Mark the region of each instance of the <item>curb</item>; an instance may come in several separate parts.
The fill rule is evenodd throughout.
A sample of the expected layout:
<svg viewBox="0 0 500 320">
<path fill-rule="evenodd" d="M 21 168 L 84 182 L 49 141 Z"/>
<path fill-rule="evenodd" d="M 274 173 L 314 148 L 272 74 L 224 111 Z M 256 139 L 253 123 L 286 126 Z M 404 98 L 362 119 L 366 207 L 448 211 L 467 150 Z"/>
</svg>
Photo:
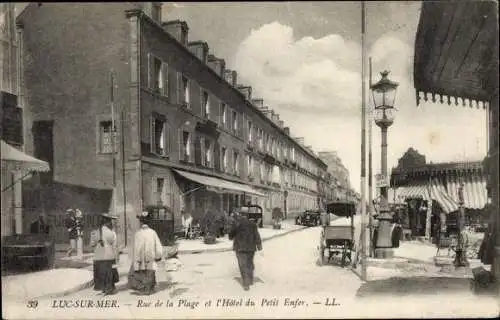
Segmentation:
<svg viewBox="0 0 500 320">
<path fill-rule="evenodd" d="M 220 248 L 212 249 L 210 248 L 202 249 L 180 250 L 178 250 L 177 254 L 190 254 L 211 253 L 222 252 L 233 251 L 232 246 L 230 246 L 226 248 Z M 303 230 L 307 228 L 309 228 L 305 226 L 302 226 L 299 228 L 287 231 L 282 233 L 276 234 L 264 239 L 262 239 L 262 243 L 268 240 L 276 238 L 292 233 Z"/>
</svg>

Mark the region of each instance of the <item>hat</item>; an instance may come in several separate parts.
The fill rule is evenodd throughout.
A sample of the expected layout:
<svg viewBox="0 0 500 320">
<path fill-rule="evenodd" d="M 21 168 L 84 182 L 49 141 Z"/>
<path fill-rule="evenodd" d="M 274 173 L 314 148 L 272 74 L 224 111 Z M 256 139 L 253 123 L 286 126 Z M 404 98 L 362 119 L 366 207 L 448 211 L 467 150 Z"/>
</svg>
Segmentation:
<svg viewBox="0 0 500 320">
<path fill-rule="evenodd" d="M 66 212 L 66 214 L 70 214 L 74 212 L 74 210 L 70 208 L 71 209 L 67 209 Z"/>
<path fill-rule="evenodd" d="M 83 214 L 81 210 L 77 209 L 75 209 L 74 212 L 77 217 L 81 217 Z"/>
<path fill-rule="evenodd" d="M 101 216 L 102 217 L 110 219 L 118 219 L 118 217 L 114 215 L 112 215 L 108 213 L 102 213 Z"/>
</svg>

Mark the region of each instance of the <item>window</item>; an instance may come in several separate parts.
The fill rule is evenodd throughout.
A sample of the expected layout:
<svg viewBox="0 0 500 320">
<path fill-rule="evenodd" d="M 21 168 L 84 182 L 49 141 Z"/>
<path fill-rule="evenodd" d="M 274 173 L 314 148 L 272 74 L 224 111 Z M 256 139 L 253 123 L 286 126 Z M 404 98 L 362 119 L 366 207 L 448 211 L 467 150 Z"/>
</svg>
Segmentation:
<svg viewBox="0 0 500 320">
<path fill-rule="evenodd" d="M 163 156 L 169 155 L 168 154 L 170 147 L 168 143 L 169 140 L 168 128 L 167 122 L 162 118 L 157 116 L 153 116 L 152 125 L 152 149 L 153 153 Z"/>
<path fill-rule="evenodd" d="M 236 151 L 234 151 L 233 154 L 233 166 L 234 172 L 235 174 L 239 174 L 239 153 Z"/>
<path fill-rule="evenodd" d="M 252 122 L 250 121 L 248 121 L 248 141 L 251 142 L 252 142 L 253 135 L 252 133 L 253 129 Z"/>
<path fill-rule="evenodd" d="M 233 131 L 236 133 L 238 129 L 238 115 L 236 111 L 234 111 L 232 112 L 233 126 Z"/>
<path fill-rule="evenodd" d="M 162 61 L 158 58 L 148 53 L 149 67 L 149 73 L 148 77 L 149 81 L 149 87 L 155 92 L 164 96 L 168 96 L 168 65 Z"/>
<path fill-rule="evenodd" d="M 228 166 L 228 162 L 227 149 L 224 147 L 222 147 L 222 155 L 223 171 L 226 172 L 227 172 Z"/>
<path fill-rule="evenodd" d="M 210 168 L 213 167 L 212 156 L 212 148 L 211 141 L 207 139 L 205 139 L 205 161 L 206 161 L 205 165 Z"/>
<path fill-rule="evenodd" d="M 209 119 L 210 117 L 210 109 L 209 96 L 207 92 L 203 90 L 202 95 L 202 100 L 203 116 L 204 118 Z"/>
<path fill-rule="evenodd" d="M 100 122 L 99 141 L 99 149 L 100 153 L 107 154 L 112 153 L 115 148 L 114 145 L 116 142 L 116 125 L 113 131 L 112 128 L 112 121 L 102 121 Z"/>
<path fill-rule="evenodd" d="M 224 128 L 227 128 L 227 108 L 225 103 L 221 103 L 221 122 Z"/>
<path fill-rule="evenodd" d="M 165 180 L 164 178 L 157 178 L 156 181 L 156 193 L 155 191 L 156 197 L 156 203 L 159 204 L 163 204 L 163 199 Z"/>
<path fill-rule="evenodd" d="M 182 101 L 181 99 L 180 103 L 190 108 L 190 98 L 189 81 L 183 74 L 181 77 L 181 90 L 182 90 L 181 95 Z"/>
<path fill-rule="evenodd" d="M 186 131 L 183 131 L 182 134 L 182 149 L 181 160 L 188 162 L 191 160 L 191 140 L 190 133 Z"/>
</svg>

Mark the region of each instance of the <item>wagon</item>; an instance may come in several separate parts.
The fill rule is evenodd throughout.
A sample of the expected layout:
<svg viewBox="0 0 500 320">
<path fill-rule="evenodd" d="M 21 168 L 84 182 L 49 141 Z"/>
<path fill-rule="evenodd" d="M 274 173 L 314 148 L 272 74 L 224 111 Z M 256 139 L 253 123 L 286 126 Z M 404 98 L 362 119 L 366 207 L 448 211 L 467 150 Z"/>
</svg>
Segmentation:
<svg viewBox="0 0 500 320">
<path fill-rule="evenodd" d="M 330 262 L 335 258 L 340 255 L 340 264 L 343 268 L 352 262 L 352 253 L 354 249 L 354 225 L 353 220 L 356 209 L 355 204 L 350 202 L 335 202 L 327 205 L 327 210 L 331 218 L 327 220 L 322 229 L 319 247 L 319 261 L 321 265 Z"/>
</svg>

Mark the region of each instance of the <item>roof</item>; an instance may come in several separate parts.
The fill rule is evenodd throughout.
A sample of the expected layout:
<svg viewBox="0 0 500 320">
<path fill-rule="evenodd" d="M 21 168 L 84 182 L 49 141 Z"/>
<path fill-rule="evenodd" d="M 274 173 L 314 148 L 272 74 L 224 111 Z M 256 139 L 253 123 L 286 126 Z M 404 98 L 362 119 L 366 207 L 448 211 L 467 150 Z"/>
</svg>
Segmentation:
<svg viewBox="0 0 500 320">
<path fill-rule="evenodd" d="M 414 72 L 414 83 L 417 94 L 417 106 L 420 100 L 419 93 L 423 92 L 427 101 L 427 94 L 431 94 L 432 100 L 436 101 L 459 104 L 459 97 L 462 104 L 467 105 L 465 99 L 469 99 L 469 105 L 484 106 L 477 103 L 473 104 L 472 101 L 490 102 L 493 94 L 498 92 L 498 42 L 497 1 L 447 1 L 423 2 L 415 43 Z"/>
</svg>

